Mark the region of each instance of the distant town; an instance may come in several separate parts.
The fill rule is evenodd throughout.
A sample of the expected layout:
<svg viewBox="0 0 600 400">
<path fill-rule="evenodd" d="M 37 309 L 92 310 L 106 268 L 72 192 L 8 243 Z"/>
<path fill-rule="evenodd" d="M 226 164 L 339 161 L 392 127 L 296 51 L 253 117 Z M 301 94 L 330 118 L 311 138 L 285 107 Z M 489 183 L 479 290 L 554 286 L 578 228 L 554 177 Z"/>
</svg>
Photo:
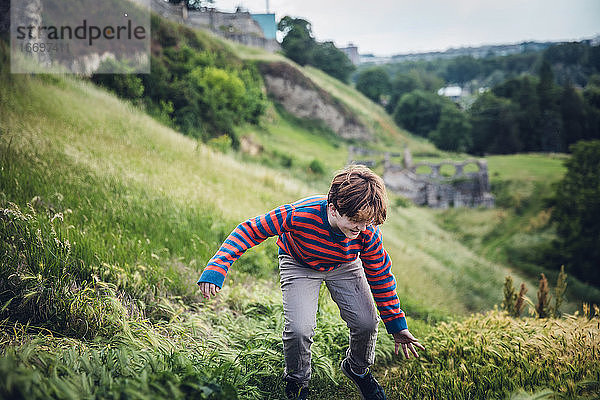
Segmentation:
<svg viewBox="0 0 600 400">
<path fill-rule="evenodd" d="M 395 63 L 420 60 L 425 61 L 436 59 L 445 59 L 454 58 L 460 56 L 470 56 L 476 58 L 480 58 L 490 56 L 502 56 L 533 51 L 540 51 L 560 42 L 544 42 L 527 41 L 515 44 L 485 45 L 474 47 L 468 47 L 452 48 L 445 51 L 436 51 L 417 53 L 400 54 L 389 56 L 379 56 L 372 54 L 360 54 L 357 46 L 350 44 L 346 48 L 341 48 L 355 65 L 364 64 L 380 64 Z M 600 35 L 593 38 L 578 40 L 579 42 L 583 42 L 594 46 L 600 44 Z"/>
</svg>

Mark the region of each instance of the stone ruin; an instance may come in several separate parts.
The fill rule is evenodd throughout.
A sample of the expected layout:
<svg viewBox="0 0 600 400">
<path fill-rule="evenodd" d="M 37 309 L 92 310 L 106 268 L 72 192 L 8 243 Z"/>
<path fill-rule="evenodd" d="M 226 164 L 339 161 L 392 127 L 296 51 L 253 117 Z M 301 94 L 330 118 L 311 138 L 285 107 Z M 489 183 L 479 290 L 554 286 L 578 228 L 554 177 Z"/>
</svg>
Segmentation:
<svg viewBox="0 0 600 400">
<path fill-rule="evenodd" d="M 413 163 L 410 151 L 406 147 L 404 154 L 392 153 L 382 153 L 359 148 L 351 147 L 348 161 L 373 167 L 377 166 L 377 161 L 373 159 L 356 160 L 355 156 L 384 156 L 383 162 L 383 178 L 388 190 L 410 199 L 414 204 L 434 208 L 465 207 L 494 207 L 495 200 L 490 191 L 487 162 L 483 160 L 468 159 L 462 162 L 454 162 L 446 161 L 438 163 L 421 162 Z M 451 177 L 443 175 L 441 170 L 446 164 L 454 168 L 454 173 Z M 478 169 L 474 172 L 466 172 L 465 167 L 473 165 Z M 392 162 L 393 157 L 404 157 L 401 164 Z M 428 169 L 429 173 L 423 173 L 422 169 Z"/>
</svg>

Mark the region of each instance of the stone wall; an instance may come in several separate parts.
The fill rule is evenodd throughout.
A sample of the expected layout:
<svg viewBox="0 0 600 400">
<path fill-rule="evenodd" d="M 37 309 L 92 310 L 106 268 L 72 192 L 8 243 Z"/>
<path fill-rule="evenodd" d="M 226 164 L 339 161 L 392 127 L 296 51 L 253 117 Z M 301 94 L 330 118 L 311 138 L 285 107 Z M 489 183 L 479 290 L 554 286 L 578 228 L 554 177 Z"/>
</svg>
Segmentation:
<svg viewBox="0 0 600 400">
<path fill-rule="evenodd" d="M 187 9 L 183 3 L 177 4 L 168 3 L 163 0 L 151 0 L 151 9 L 158 14 L 167 19 L 180 23 L 184 23 L 184 19 Z"/>
<path fill-rule="evenodd" d="M 259 47 L 271 52 L 277 51 L 281 49 L 279 44 L 276 40 L 266 39 L 260 25 L 254 20 L 249 12 L 239 10 L 234 13 L 229 13 L 218 11 L 213 8 L 203 8 L 200 10 L 189 10 L 182 3 L 176 4 L 169 3 L 162 0 L 151 0 L 151 4 L 152 10 L 164 17 L 173 21 L 184 24 L 192 28 L 208 30 L 221 37 L 250 46 Z"/>
<path fill-rule="evenodd" d="M 390 158 L 399 156 L 399 154 L 385 153 L 383 163 L 384 170 L 383 178 L 388 190 L 401 195 L 411 200 L 414 204 L 436 208 L 463 207 L 493 207 L 495 202 L 494 196 L 490 193 L 490 189 L 487 162 L 483 160 L 466 160 L 462 162 L 451 162 L 429 163 L 425 162 L 413 163 L 410 151 L 405 149 L 402 164 L 392 162 Z M 382 154 L 380 153 L 351 148 L 349 161 L 373 166 L 377 163 L 372 157 Z M 454 168 L 454 175 L 446 176 L 441 173 L 442 166 L 450 166 Z M 470 165 L 474 165 L 478 171 L 466 172 L 465 168 Z M 367 157 L 371 159 L 357 160 L 355 156 Z M 417 171 L 428 168 L 428 173 Z"/>
</svg>

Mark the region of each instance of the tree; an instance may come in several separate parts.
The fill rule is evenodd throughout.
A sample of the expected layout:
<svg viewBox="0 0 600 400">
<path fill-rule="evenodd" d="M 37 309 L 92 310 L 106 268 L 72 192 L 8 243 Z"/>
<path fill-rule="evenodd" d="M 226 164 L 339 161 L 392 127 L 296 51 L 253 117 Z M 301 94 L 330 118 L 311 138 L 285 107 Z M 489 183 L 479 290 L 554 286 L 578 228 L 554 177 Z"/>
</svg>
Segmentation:
<svg viewBox="0 0 600 400">
<path fill-rule="evenodd" d="M 340 50 L 331 42 L 327 42 L 319 43 L 315 41 L 312 32 L 311 24 L 307 21 L 303 19 L 284 16 L 278 24 L 278 30 L 285 35 L 282 42 L 282 48 L 286 57 L 301 65 L 312 65 L 322 70 L 328 74 L 344 82 L 348 81 L 349 76 L 355 68 L 344 52 Z"/>
<path fill-rule="evenodd" d="M 416 135 L 427 137 L 429 133 L 437 127 L 440 117 L 442 105 L 442 98 L 436 94 L 420 90 L 416 90 L 402 96 L 393 115 L 394 119 L 398 125 L 406 129 Z"/>
<path fill-rule="evenodd" d="M 396 107 L 398 102 L 403 95 L 417 89 L 423 89 L 422 83 L 416 78 L 414 74 L 402 73 L 398 73 L 393 79 L 391 83 L 390 95 L 390 99 L 386 107 L 388 113 L 392 114 Z"/>
<path fill-rule="evenodd" d="M 588 46 L 584 43 L 572 42 L 570 43 L 563 43 L 551 46 L 546 49 L 543 56 L 545 60 L 552 64 L 563 64 L 567 65 L 580 64 L 584 63 L 584 59 L 586 56 Z"/>
<path fill-rule="evenodd" d="M 536 87 L 537 83 L 536 79 L 528 76 L 518 78 L 510 79 L 492 89 L 493 93 L 497 96 L 503 97 L 508 99 L 519 106 L 516 112 L 519 128 L 519 139 L 522 144 L 522 151 L 537 151 L 541 150 L 540 126 L 541 126 L 541 115 L 538 96 Z"/>
<path fill-rule="evenodd" d="M 567 171 L 564 177 L 557 186 L 553 202 L 554 206 L 551 219 L 556 225 L 557 240 L 554 245 L 558 263 L 555 268 L 563 264 L 566 270 L 583 281 L 599 286 L 600 282 L 600 140 L 581 141 L 571 146 L 572 157 L 565 163 Z"/>
<path fill-rule="evenodd" d="M 562 137 L 563 141 L 563 145 L 565 149 L 575 142 L 586 138 L 587 134 L 586 129 L 586 124 L 587 116 L 585 112 L 585 105 L 582 95 L 575 90 L 572 85 L 566 85 L 563 89 L 560 101 L 560 108 L 562 120 L 563 133 Z"/>
<path fill-rule="evenodd" d="M 447 82 L 453 82 L 462 85 L 476 78 L 480 72 L 481 68 L 480 63 L 471 56 L 460 56 L 453 59 L 448 63 L 444 76 Z"/>
<path fill-rule="evenodd" d="M 206 6 L 210 3 L 212 4 L 215 0 L 169 0 L 169 3 L 179 4 L 183 1 L 186 5 L 188 9 L 194 9 L 196 10 Z"/>
<path fill-rule="evenodd" d="M 332 42 L 328 41 L 329 42 L 317 43 L 314 47 L 312 57 L 312 65 L 319 69 L 343 82 L 347 82 L 350 75 L 355 69 L 355 67 L 345 53 L 337 48 Z"/>
<path fill-rule="evenodd" d="M 561 151 L 565 150 L 562 145 L 563 141 L 561 137 L 562 127 L 562 122 L 558 102 L 560 91 L 559 87 L 554 84 L 554 75 L 550 63 L 546 60 L 544 60 L 539 70 L 539 82 L 537 88 L 541 117 L 539 129 L 540 131 L 540 151 Z"/>
<path fill-rule="evenodd" d="M 301 65 L 312 64 L 313 51 L 316 44 L 315 40 L 312 34 L 311 25 L 307 20 L 285 16 L 278 24 L 278 29 L 285 35 L 282 42 L 282 46 L 285 56 L 291 59 Z"/>
<path fill-rule="evenodd" d="M 390 90 L 390 78 L 388 73 L 383 67 L 371 67 L 359 73 L 356 82 L 356 89 L 374 102 L 379 104 L 383 95 L 389 94 Z"/>
<path fill-rule="evenodd" d="M 441 114 L 439 122 L 435 130 L 429 132 L 429 139 L 440 149 L 449 151 L 464 152 L 468 151 L 472 147 L 471 126 L 466 115 L 454 104 L 444 104 L 441 110 Z"/>
<path fill-rule="evenodd" d="M 245 120 L 247 109 L 252 104 L 247 104 L 249 100 L 244 82 L 237 73 L 214 67 L 198 67 L 190 72 L 189 78 L 194 86 L 200 93 L 200 107 L 205 121 L 211 121 L 210 129 L 219 134 L 231 134 L 232 130 L 234 124 L 239 124 Z"/>
<path fill-rule="evenodd" d="M 469 110 L 470 120 L 472 127 L 472 146 L 471 151 L 477 154 L 491 153 L 498 154 L 509 154 L 521 151 L 522 145 L 519 139 L 519 130 L 517 116 L 517 106 L 509 100 L 498 97 L 491 92 L 487 92 L 477 98 L 477 99 Z"/>
<path fill-rule="evenodd" d="M 600 139 L 600 76 L 594 75 L 586 87 L 583 93 L 585 104 L 587 119 L 586 124 L 587 138 L 592 139 Z M 594 80 L 598 80 L 598 84 L 594 84 Z"/>
</svg>

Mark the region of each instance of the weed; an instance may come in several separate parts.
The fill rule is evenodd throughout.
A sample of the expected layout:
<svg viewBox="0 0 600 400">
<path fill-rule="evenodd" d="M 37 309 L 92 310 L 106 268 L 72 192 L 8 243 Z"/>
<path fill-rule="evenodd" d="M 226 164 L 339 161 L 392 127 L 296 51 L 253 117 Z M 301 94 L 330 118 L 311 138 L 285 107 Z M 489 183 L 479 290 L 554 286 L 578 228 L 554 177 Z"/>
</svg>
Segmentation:
<svg viewBox="0 0 600 400">
<path fill-rule="evenodd" d="M 564 271 L 564 264 L 561 268 L 557 281 L 555 288 L 555 303 L 552 309 L 554 318 L 558 318 L 560 315 L 560 308 L 564 300 L 564 296 L 566 291 L 567 285 L 567 275 Z"/>
<path fill-rule="evenodd" d="M 548 285 L 547 279 L 542 272 L 539 282 L 539 286 L 537 296 L 538 301 L 536 307 L 536 311 L 539 318 L 547 318 L 550 314 L 550 303 L 551 297 Z"/>
</svg>

